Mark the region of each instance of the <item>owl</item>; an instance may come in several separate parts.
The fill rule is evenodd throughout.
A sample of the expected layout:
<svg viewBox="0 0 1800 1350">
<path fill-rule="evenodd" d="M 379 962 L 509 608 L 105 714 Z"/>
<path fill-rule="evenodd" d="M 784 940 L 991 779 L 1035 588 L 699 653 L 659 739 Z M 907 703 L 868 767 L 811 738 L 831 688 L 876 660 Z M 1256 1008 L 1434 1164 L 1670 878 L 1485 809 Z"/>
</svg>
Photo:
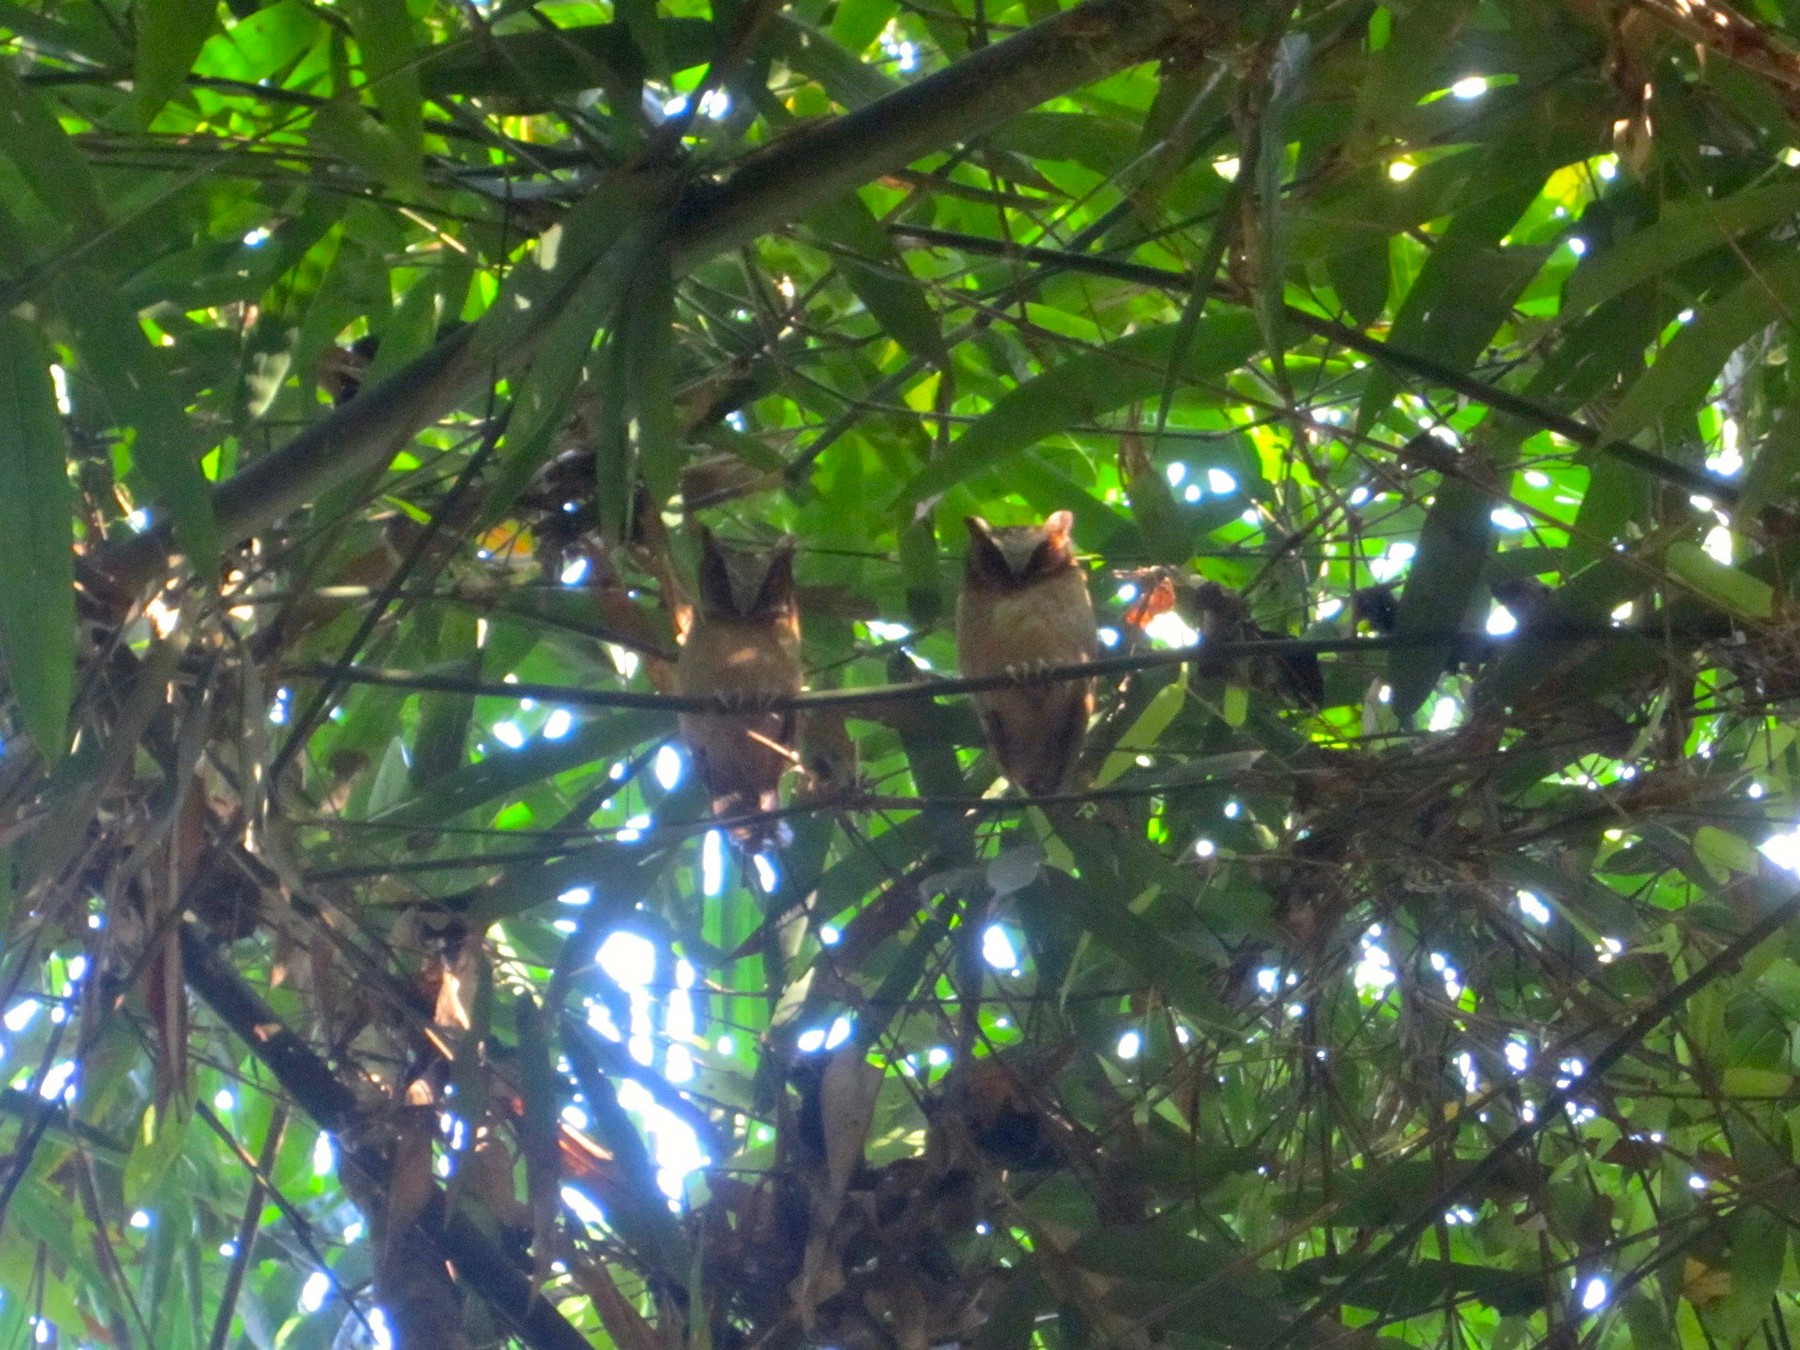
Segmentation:
<svg viewBox="0 0 1800 1350">
<path fill-rule="evenodd" d="M 1072 513 L 1059 510 L 1039 526 L 993 527 L 980 517 L 967 517 L 971 543 L 957 609 L 957 645 L 961 672 L 970 679 L 1092 660 L 1098 652 L 1097 626 L 1083 573 L 1075 561 L 1070 538 Z M 1095 681 L 1087 679 L 1025 684 L 976 694 L 974 699 L 989 745 L 1007 778 L 1032 796 L 1053 794 L 1064 786 L 1080 752 L 1094 706 Z"/>
<path fill-rule="evenodd" d="M 784 536 L 765 555 L 726 550 L 702 527 L 696 615 L 676 664 L 676 691 L 685 695 L 730 694 L 771 698 L 798 694 L 802 687 L 800 618 L 793 576 L 794 540 Z M 681 734 L 711 795 L 714 813 L 722 817 L 777 808 L 780 776 L 796 762 L 794 712 L 770 710 L 727 714 L 681 713 L 678 718 Z"/>
</svg>

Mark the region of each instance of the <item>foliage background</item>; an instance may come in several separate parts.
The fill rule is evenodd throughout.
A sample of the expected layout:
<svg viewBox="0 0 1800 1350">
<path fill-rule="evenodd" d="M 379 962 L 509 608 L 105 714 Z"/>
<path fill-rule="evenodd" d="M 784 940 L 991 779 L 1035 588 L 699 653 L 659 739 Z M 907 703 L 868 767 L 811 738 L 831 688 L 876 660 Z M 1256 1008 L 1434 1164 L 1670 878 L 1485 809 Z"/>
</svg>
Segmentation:
<svg viewBox="0 0 1800 1350">
<path fill-rule="evenodd" d="M 470 1 L 0 0 L 0 631 L 9 691 L 1 769 L 0 1345 L 1057 1346 L 1787 1346 L 1797 1311 L 1795 843 L 1793 326 L 1800 75 L 1784 0 L 1210 3 L 1182 0 Z M 1072 508 L 1110 648 L 1087 790 L 1038 806 L 996 795 L 948 637 L 965 513 L 1017 523 Z M 797 536 L 811 689 L 780 855 L 734 855 L 673 744 L 667 666 L 685 616 L 697 519 L 744 546 Z"/>
</svg>

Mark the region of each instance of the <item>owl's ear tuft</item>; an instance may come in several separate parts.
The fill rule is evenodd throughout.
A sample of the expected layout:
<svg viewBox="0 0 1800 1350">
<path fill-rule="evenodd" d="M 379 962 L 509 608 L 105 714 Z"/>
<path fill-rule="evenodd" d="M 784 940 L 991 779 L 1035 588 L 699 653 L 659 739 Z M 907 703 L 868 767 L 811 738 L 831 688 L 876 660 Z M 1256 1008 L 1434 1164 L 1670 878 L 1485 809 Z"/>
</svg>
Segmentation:
<svg viewBox="0 0 1800 1350">
<path fill-rule="evenodd" d="M 1070 536 L 1073 524 L 1073 513 L 1065 509 L 1053 513 L 1045 521 L 1043 527 L 1046 536 L 1055 547 L 1066 548 L 1070 546 Z"/>
<path fill-rule="evenodd" d="M 752 610 L 754 614 L 765 615 L 789 612 L 796 607 L 795 585 L 793 567 L 796 546 L 793 536 L 784 535 L 772 546 Z"/>
<path fill-rule="evenodd" d="M 700 525 L 701 554 L 698 571 L 698 587 L 702 610 L 718 614 L 735 614 L 737 609 L 732 587 L 729 567 L 723 552 L 708 527 Z"/>
<path fill-rule="evenodd" d="M 995 585 L 1011 578 L 1012 570 L 1005 553 L 994 536 L 993 528 L 980 516 L 969 516 L 964 519 L 970 533 L 970 546 L 967 557 L 966 573 L 970 579 L 980 579 Z"/>
</svg>

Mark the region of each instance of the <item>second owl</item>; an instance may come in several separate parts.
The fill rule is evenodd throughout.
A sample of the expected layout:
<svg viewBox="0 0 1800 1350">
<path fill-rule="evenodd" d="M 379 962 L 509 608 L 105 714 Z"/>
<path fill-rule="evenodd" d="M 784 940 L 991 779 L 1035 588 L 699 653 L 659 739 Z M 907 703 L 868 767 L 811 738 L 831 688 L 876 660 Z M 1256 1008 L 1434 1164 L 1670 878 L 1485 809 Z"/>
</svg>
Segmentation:
<svg viewBox="0 0 1800 1350">
<path fill-rule="evenodd" d="M 702 528 L 697 613 L 676 665 L 676 688 L 682 695 L 727 694 L 750 698 L 798 695 L 802 686 L 799 613 L 793 577 L 794 540 L 783 537 L 766 556 L 726 550 Z M 712 796 L 715 815 L 728 816 L 778 807 L 778 781 L 795 760 L 795 712 L 771 710 L 727 714 L 681 713 L 678 718 L 681 733 Z"/>
<path fill-rule="evenodd" d="M 1095 658 L 1098 642 L 1097 627 L 1084 576 L 1075 559 L 1071 539 L 1072 513 L 1059 510 L 1038 526 L 993 527 L 976 515 L 966 518 L 971 544 L 957 610 L 957 643 L 960 668 L 966 677 L 979 678 L 1012 672 L 1027 676 L 1033 667 L 1075 664 Z M 1031 796 L 1054 794 L 1065 786 L 1081 749 L 1095 702 L 1094 679 L 1024 684 L 973 696 L 988 742 L 1005 776 Z"/>
</svg>

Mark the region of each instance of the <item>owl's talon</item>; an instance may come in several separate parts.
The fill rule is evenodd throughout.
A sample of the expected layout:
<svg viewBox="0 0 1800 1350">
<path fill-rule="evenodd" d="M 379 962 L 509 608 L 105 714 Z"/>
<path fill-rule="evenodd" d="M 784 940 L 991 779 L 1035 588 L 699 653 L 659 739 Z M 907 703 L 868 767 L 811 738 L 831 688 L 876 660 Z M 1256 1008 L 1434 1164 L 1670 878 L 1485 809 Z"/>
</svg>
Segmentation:
<svg viewBox="0 0 1800 1350">
<path fill-rule="evenodd" d="M 1002 673 L 1015 684 L 1024 685 L 1043 681 L 1044 676 L 1054 667 L 1050 661 L 1040 658 L 1024 662 L 1010 663 L 1003 668 Z"/>
</svg>

